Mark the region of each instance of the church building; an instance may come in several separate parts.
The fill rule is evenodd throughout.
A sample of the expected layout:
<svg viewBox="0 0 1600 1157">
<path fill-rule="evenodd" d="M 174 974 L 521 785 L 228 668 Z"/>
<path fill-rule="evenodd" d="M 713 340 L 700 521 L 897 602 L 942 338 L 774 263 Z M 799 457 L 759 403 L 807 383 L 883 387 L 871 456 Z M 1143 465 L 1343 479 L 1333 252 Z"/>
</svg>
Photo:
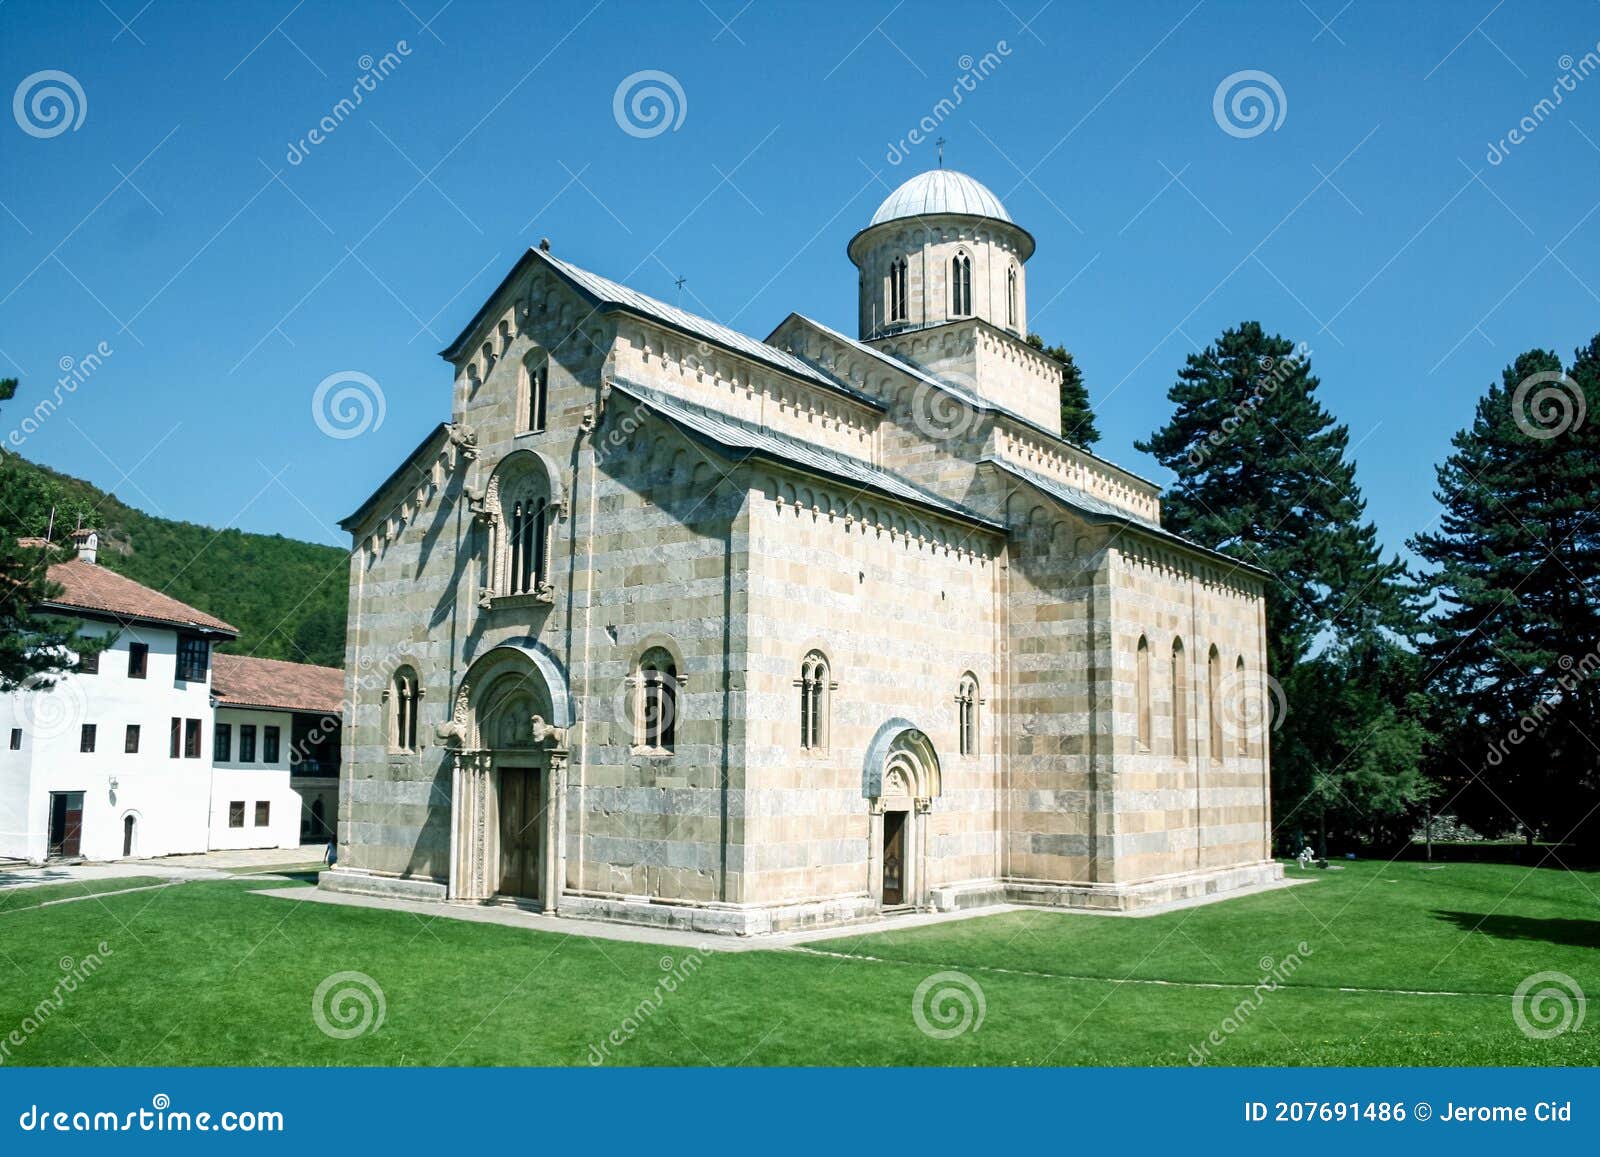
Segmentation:
<svg viewBox="0 0 1600 1157">
<path fill-rule="evenodd" d="M 524 254 L 443 355 L 453 371 L 450 414 L 343 525 L 353 538 L 337 862 L 323 888 L 451 901 L 527 904 L 551 913 L 748 935 L 1003 902 L 1122 911 L 1259 886 L 1282 875 L 1271 857 L 1263 572 L 1162 529 L 1158 486 L 1060 437 L 1060 364 L 1028 345 L 1026 266 L 1036 242 L 982 183 L 940 168 L 898 187 L 846 247 L 859 276 L 856 337 L 794 312 L 761 341 L 587 271 L 544 243 Z"/>
</svg>

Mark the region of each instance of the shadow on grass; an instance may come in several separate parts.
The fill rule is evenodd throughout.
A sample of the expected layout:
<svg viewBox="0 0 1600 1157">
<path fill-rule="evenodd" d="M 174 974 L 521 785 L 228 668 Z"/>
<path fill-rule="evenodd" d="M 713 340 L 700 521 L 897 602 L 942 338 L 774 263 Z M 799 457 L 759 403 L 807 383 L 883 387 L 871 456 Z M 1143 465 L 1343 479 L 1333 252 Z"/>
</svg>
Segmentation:
<svg viewBox="0 0 1600 1157">
<path fill-rule="evenodd" d="M 1450 922 L 1465 932 L 1478 931 L 1493 937 L 1509 940 L 1540 941 L 1553 944 L 1600 949 L 1600 920 L 1572 918 L 1541 918 L 1452 911 L 1435 911 L 1434 917 Z"/>
</svg>

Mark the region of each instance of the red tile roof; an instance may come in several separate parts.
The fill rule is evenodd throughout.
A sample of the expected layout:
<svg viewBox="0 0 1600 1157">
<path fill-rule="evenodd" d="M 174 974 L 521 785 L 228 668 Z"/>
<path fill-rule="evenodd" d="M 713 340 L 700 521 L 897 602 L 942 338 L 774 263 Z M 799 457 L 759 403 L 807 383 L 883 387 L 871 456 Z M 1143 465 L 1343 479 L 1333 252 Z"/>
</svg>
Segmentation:
<svg viewBox="0 0 1600 1157">
<path fill-rule="evenodd" d="M 277 660 L 217 653 L 212 658 L 212 692 L 219 705 L 301 711 L 336 716 L 341 715 L 344 690 L 343 669 Z"/>
<path fill-rule="evenodd" d="M 134 620 L 176 627 L 188 627 L 234 636 L 238 634 L 237 629 L 224 621 L 96 564 L 73 559 L 49 566 L 48 578 L 63 590 L 43 605 L 48 609 L 92 611 L 110 615 L 123 620 Z"/>
</svg>

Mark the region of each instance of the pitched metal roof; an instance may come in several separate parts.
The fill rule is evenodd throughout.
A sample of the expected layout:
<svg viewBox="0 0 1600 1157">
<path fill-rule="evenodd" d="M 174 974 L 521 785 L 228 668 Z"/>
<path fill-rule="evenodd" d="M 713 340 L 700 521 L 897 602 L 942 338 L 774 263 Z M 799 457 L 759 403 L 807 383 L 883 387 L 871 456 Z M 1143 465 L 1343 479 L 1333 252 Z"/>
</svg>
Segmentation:
<svg viewBox="0 0 1600 1157">
<path fill-rule="evenodd" d="M 1175 544 L 1258 576 L 1271 577 L 1271 572 L 1233 556 L 1198 543 L 1118 508 L 1080 489 L 998 458 L 987 457 L 980 460 L 1028 483 L 1094 522 L 1113 522 Z"/>
<path fill-rule="evenodd" d="M 624 379 L 616 379 L 614 388 L 653 410 L 694 438 L 705 440 L 741 459 L 752 456 L 810 473 L 827 476 L 856 487 L 990 529 L 1004 531 L 1004 525 L 964 505 L 943 498 L 881 468 L 760 427 L 751 426 L 701 408 Z"/>
<path fill-rule="evenodd" d="M 995 413 L 1070 447 L 1075 451 L 1109 467 L 1128 477 L 1151 486 L 1159 486 L 1155 482 L 1104 458 L 1087 448 L 1066 438 L 1031 419 L 1005 406 L 982 397 L 958 383 L 936 377 L 898 356 L 848 336 L 803 314 L 793 312 L 793 317 L 830 337 L 917 379 L 946 391 L 965 405 L 980 412 Z"/>
<path fill-rule="evenodd" d="M 746 357 L 849 398 L 875 411 L 884 411 L 882 403 L 833 376 L 780 349 L 724 325 L 673 306 L 559 258 L 542 249 L 529 249 L 456 339 L 440 354 L 448 359 L 455 357 L 482 321 L 490 305 L 505 287 L 526 265 L 534 261 L 542 262 L 590 301 L 598 312 L 623 310 Z"/>
</svg>

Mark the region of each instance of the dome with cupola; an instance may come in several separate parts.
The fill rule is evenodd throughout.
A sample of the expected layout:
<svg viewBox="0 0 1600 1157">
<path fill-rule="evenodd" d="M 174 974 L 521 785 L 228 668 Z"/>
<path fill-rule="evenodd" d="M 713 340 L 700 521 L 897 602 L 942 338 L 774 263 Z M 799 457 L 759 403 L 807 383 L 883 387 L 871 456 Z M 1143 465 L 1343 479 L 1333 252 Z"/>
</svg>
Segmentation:
<svg viewBox="0 0 1600 1157">
<path fill-rule="evenodd" d="M 1024 265 L 1036 248 L 1033 236 L 1015 222 L 1001 201 L 989 188 L 969 175 L 940 167 L 909 178 L 884 199 L 866 226 L 849 241 L 847 254 L 861 272 L 859 334 L 865 340 L 972 319 L 981 320 L 1020 337 L 1026 334 Z"/>
<path fill-rule="evenodd" d="M 1012 224 L 1012 219 L 998 197 L 980 182 L 963 173 L 940 168 L 916 175 L 899 186 L 882 202 L 869 222 L 869 228 L 893 220 L 943 214 L 958 214 L 991 218 Z"/>
</svg>

